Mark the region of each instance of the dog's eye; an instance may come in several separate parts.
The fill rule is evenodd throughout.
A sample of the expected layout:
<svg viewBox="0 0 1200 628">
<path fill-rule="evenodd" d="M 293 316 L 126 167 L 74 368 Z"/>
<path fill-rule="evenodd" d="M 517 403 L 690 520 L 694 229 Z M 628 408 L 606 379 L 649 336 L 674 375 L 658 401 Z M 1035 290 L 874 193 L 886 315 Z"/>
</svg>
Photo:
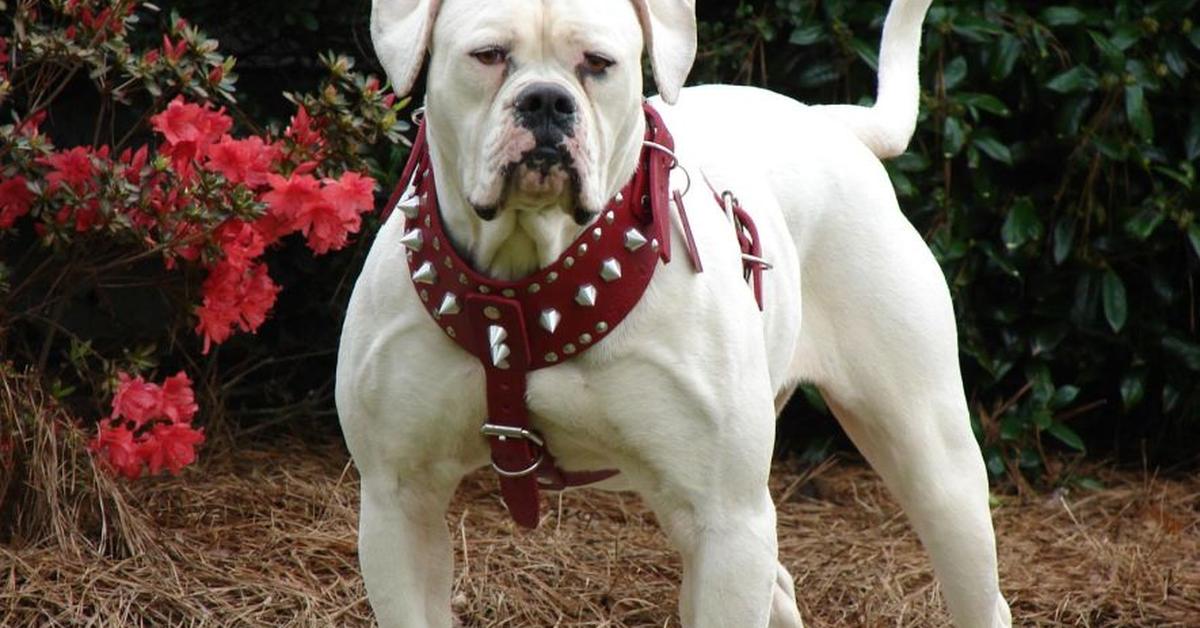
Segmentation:
<svg viewBox="0 0 1200 628">
<path fill-rule="evenodd" d="M 505 63 L 508 59 L 508 51 L 502 48 L 496 47 L 489 47 L 472 52 L 471 56 L 475 58 L 478 62 L 486 66 L 491 66 Z"/>
<path fill-rule="evenodd" d="M 589 73 L 596 74 L 601 74 L 617 63 L 613 60 L 597 53 L 585 53 L 584 58 L 584 67 Z"/>
</svg>

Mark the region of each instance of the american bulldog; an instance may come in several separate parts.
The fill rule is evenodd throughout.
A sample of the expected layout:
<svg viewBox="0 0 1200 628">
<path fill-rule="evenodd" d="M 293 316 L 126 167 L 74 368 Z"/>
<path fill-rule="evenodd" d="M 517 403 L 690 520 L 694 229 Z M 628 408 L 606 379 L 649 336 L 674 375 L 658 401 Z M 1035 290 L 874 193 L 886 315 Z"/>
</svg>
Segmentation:
<svg viewBox="0 0 1200 628">
<path fill-rule="evenodd" d="M 430 52 L 424 120 L 397 206 L 374 243 L 349 305 L 337 369 L 337 406 L 349 449 L 361 473 L 360 561 L 369 598 L 381 626 L 450 627 L 453 560 L 444 512 L 463 475 L 491 463 L 500 475 L 505 500 L 519 524 L 537 525 L 537 488 L 587 483 L 640 493 L 683 558 L 680 616 L 687 627 L 800 627 L 792 577 L 777 558 L 776 518 L 768 484 L 777 413 L 802 381 L 816 385 L 846 431 L 896 496 L 928 551 L 950 612 L 959 627 L 1009 626 L 1011 613 L 1000 591 L 985 469 L 969 421 L 959 367 L 954 314 L 945 280 L 929 249 L 901 212 L 881 160 L 904 152 L 917 121 L 920 29 L 931 0 L 894 0 L 884 26 L 875 106 L 808 106 L 760 89 L 726 86 L 682 88 L 696 53 L 695 0 L 373 0 L 373 43 L 397 93 L 408 93 Z M 643 101 L 642 54 L 647 51 L 660 97 Z"/>
</svg>

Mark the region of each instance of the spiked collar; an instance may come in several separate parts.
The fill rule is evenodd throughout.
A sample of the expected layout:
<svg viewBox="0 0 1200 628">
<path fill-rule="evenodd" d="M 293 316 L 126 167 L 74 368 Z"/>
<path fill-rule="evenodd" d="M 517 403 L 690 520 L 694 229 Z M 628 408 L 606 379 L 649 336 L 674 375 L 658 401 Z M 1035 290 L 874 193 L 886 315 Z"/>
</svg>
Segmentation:
<svg viewBox="0 0 1200 628">
<path fill-rule="evenodd" d="M 448 239 L 439 210 L 424 122 L 420 125 L 410 158 L 391 202 L 407 218 L 402 243 L 407 248 L 411 279 L 427 311 L 441 331 L 481 362 L 487 378 L 488 415 L 481 431 L 491 444 L 493 467 L 500 476 L 502 493 L 513 517 L 520 525 L 536 528 L 539 508 L 538 487 L 554 489 L 594 482 L 615 475 L 616 471 L 570 473 L 559 470 L 540 435 L 530 429 L 525 394 L 527 372 L 556 365 L 583 353 L 605 339 L 637 305 L 648 286 L 659 261 L 670 262 L 669 173 L 674 164 L 672 138 L 657 111 L 645 103 L 646 139 L 635 174 L 595 220 L 553 264 L 517 282 L 484 277 L 458 254 Z"/>
</svg>

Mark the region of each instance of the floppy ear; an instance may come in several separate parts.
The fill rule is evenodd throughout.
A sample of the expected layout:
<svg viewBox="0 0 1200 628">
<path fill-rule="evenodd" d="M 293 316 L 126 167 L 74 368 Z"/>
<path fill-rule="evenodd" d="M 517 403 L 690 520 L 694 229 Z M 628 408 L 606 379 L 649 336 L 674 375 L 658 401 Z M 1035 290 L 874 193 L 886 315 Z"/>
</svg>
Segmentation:
<svg viewBox="0 0 1200 628">
<path fill-rule="evenodd" d="M 695 0 L 633 0 L 644 31 L 644 36 L 651 59 L 655 80 L 663 100 L 670 104 L 674 104 L 695 60 L 697 48 L 697 26 L 695 10 Z"/>
<path fill-rule="evenodd" d="M 371 29 L 372 40 L 376 53 L 397 93 L 405 96 L 410 92 L 423 64 L 430 41 L 434 22 L 441 0 L 372 0 Z"/>
</svg>

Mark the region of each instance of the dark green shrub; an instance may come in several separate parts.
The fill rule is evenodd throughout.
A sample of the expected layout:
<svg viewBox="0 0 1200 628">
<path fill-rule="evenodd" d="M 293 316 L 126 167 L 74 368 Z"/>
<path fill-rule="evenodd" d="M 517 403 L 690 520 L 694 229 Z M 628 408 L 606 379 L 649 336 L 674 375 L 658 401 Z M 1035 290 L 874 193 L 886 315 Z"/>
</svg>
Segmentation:
<svg viewBox="0 0 1200 628">
<path fill-rule="evenodd" d="M 1200 152 L 1200 81 L 1200 26 L 1195 23 L 1197 0 L 1113 1 L 1065 6 L 997 0 L 935 2 L 927 22 L 923 59 L 923 115 L 909 153 L 888 164 L 903 205 L 943 265 L 957 304 L 965 377 L 992 473 L 1043 469 L 1046 436 L 1057 445 L 1082 452 L 1086 447 L 1167 461 L 1195 454 L 1200 406 L 1200 338 L 1197 334 L 1197 283 L 1200 251 L 1195 162 Z M 873 93 L 877 43 L 887 3 L 840 0 L 780 0 L 709 9 L 701 41 L 709 45 L 694 79 L 755 81 L 810 102 L 855 102 Z"/>
</svg>

